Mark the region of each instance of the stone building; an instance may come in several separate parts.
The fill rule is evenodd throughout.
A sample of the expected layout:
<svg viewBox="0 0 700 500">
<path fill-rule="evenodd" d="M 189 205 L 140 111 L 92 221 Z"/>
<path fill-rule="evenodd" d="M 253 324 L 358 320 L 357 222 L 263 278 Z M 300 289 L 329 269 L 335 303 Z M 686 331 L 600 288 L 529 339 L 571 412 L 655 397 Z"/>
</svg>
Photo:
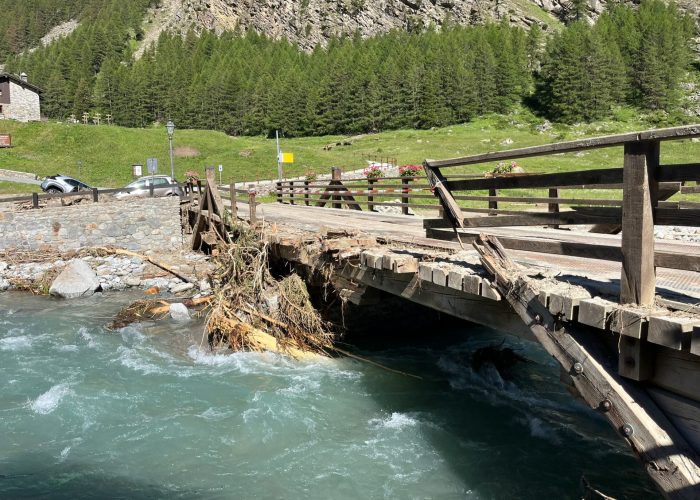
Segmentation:
<svg viewBox="0 0 700 500">
<path fill-rule="evenodd" d="M 0 73 L 0 119 L 12 119 L 24 122 L 40 120 L 40 99 L 41 89 L 34 85 L 28 83 L 26 74 L 22 73 L 19 77 L 5 73 Z"/>
</svg>

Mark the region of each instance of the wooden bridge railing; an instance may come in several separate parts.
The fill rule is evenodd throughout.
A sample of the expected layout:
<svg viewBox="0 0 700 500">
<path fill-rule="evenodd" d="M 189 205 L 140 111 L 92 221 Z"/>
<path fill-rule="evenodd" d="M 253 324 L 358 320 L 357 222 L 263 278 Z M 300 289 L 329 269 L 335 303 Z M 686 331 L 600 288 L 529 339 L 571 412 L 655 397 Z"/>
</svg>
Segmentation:
<svg viewBox="0 0 700 500">
<path fill-rule="evenodd" d="M 661 141 L 700 137 L 700 125 L 696 125 L 594 138 L 445 160 L 425 160 L 424 166 L 429 183 L 444 209 L 444 219 L 426 222 L 426 227 L 451 227 L 455 229 L 513 226 L 576 224 L 603 224 L 622 225 L 621 251 L 622 271 L 620 293 L 620 302 L 647 305 L 653 304 L 655 288 L 654 224 L 669 225 L 700 226 L 700 203 L 667 201 L 674 193 L 700 193 L 700 188 L 682 185 L 688 181 L 700 181 L 700 164 L 662 165 L 660 161 Z M 475 179 L 450 179 L 443 174 L 443 169 L 453 167 L 602 148 L 624 147 L 624 167 L 548 174 L 494 176 Z M 559 189 L 582 188 L 622 189 L 621 199 L 560 198 Z M 516 212 L 498 209 L 498 202 L 514 202 L 547 203 L 548 211 Z M 492 205 L 486 211 L 496 217 L 465 217 L 464 211 L 479 211 L 461 207 L 457 200 L 486 201 Z M 500 189 L 548 189 L 549 197 L 525 197 L 497 196 Z M 455 192 L 487 191 L 489 196 L 473 194 L 455 195 Z M 569 210 L 560 210 L 561 205 L 569 205 Z"/>
<path fill-rule="evenodd" d="M 340 208 L 344 207 L 353 210 L 377 211 L 376 207 L 393 207 L 400 208 L 402 214 L 409 215 L 411 209 L 433 210 L 439 212 L 441 208 L 424 176 L 408 177 L 391 177 L 343 179 L 341 169 L 333 167 L 330 180 L 302 180 L 277 182 L 275 191 L 277 202 L 309 206 Z M 392 199 L 400 201 L 387 201 Z"/>
</svg>

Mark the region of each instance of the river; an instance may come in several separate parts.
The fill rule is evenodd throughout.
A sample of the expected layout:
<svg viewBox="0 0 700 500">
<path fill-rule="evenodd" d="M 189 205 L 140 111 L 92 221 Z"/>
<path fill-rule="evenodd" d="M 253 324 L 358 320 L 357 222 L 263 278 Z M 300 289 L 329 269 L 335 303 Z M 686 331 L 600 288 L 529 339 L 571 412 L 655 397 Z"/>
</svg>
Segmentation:
<svg viewBox="0 0 700 500">
<path fill-rule="evenodd" d="M 371 498 L 502 499 L 581 498 L 580 476 L 607 494 L 620 498 L 657 498 L 657 494 L 642 468 L 607 423 L 574 400 L 559 383 L 557 366 L 539 347 L 508 337 L 508 343 L 532 362 L 517 366 L 506 381 L 489 365 L 476 373 L 467 364 L 468 352 L 505 337 L 482 327 L 457 328 L 408 345 L 367 349 L 360 353 L 389 366 L 422 376 L 420 381 L 350 359 L 295 362 L 272 354 L 212 353 L 200 346 L 202 324 L 177 325 L 169 320 L 109 332 L 102 327 L 119 308 L 135 297 L 127 293 L 100 295 L 71 302 L 7 292 L 0 297 L 0 498 L 169 498 L 344 499 Z"/>
</svg>

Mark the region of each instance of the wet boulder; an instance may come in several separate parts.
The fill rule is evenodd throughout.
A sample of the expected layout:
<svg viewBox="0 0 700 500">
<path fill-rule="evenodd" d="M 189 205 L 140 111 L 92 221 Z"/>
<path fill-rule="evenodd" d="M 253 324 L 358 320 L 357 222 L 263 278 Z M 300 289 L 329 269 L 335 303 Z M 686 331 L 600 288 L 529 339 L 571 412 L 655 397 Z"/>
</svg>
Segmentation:
<svg viewBox="0 0 700 500">
<path fill-rule="evenodd" d="M 99 289 L 100 285 L 99 279 L 90 266 L 85 262 L 81 260 L 72 260 L 65 268 L 54 280 L 49 290 L 51 295 L 69 299 L 89 296 Z"/>
<path fill-rule="evenodd" d="M 184 304 L 180 303 L 172 303 L 169 309 L 169 313 L 172 319 L 177 322 L 186 322 L 190 320 L 190 315 L 188 309 Z"/>
</svg>

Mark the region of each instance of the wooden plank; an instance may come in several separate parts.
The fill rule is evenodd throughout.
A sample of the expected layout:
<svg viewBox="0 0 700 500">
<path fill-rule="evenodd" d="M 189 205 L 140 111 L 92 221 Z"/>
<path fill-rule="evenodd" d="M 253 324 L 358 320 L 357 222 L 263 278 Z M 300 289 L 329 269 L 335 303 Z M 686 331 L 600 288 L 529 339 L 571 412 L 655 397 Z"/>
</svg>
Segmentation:
<svg viewBox="0 0 700 500">
<path fill-rule="evenodd" d="M 472 179 L 446 181 L 445 184 L 450 191 L 528 188 L 548 188 L 552 186 L 562 187 L 606 183 L 623 183 L 623 168 L 611 168 L 547 174 L 522 174 Z"/>
<path fill-rule="evenodd" d="M 449 273 L 445 268 L 441 267 L 434 267 L 432 275 L 432 282 L 437 285 L 443 287 L 447 287 L 447 277 Z"/>
<path fill-rule="evenodd" d="M 586 300 L 592 297 L 587 291 L 576 288 L 563 292 L 550 292 L 548 310 L 553 315 L 567 321 L 578 321 L 579 307 L 581 300 Z"/>
<path fill-rule="evenodd" d="M 602 243 L 583 243 L 576 241 L 567 241 L 562 236 L 553 235 L 551 239 L 498 236 L 505 248 L 515 250 L 596 259 L 621 262 L 622 254 L 620 246 Z M 654 266 L 659 267 L 700 272 L 700 255 L 657 250 L 654 255 Z M 446 241 L 458 241 L 453 230 L 435 229 L 426 229 L 426 237 Z M 466 232 L 460 231 L 460 237 L 463 243 L 471 243 L 479 234 L 475 232 Z M 424 226 L 427 222 L 432 225 L 435 219 L 424 219 Z"/>
<path fill-rule="evenodd" d="M 471 274 L 464 277 L 463 286 L 463 290 L 467 293 L 474 295 L 481 295 L 482 278 L 477 275 Z"/>
<path fill-rule="evenodd" d="M 550 212 L 558 212 L 558 204 L 574 205 L 578 204 L 587 205 L 618 207 L 622 206 L 622 200 L 598 199 L 543 197 L 515 196 L 490 195 L 488 196 L 455 195 L 454 200 L 475 201 L 489 201 L 489 209 L 494 210 L 498 209 L 498 202 L 507 202 L 529 204 L 549 204 Z M 558 192 L 556 188 L 551 190 Z M 552 209 L 553 206 L 557 209 Z M 497 190 L 490 190 L 495 192 Z"/>
<path fill-rule="evenodd" d="M 569 325 L 566 329 L 558 327 L 556 320 L 540 303 L 530 281 L 508 257 L 503 249 L 493 237 L 484 236 L 475 246 L 480 255 L 483 265 L 494 278 L 496 284 L 511 306 L 529 328 L 540 343 L 559 363 L 565 372 L 569 374 L 577 391 L 590 407 L 600 412 L 624 438 L 643 463 L 647 465 L 646 470 L 662 492 L 670 499 L 697 499 L 697 486 L 700 482 L 700 458 L 693 449 L 644 390 L 638 385 L 619 376 L 612 364 L 604 341 L 590 330 Z"/>
<path fill-rule="evenodd" d="M 397 274 L 414 274 L 418 272 L 419 263 L 418 259 L 410 255 L 394 254 L 388 254 L 385 258 L 384 264 L 386 269 L 386 264 L 388 259 L 389 266 L 388 269 Z"/>
<path fill-rule="evenodd" d="M 686 440 L 697 450 L 700 450 L 700 403 L 683 397 L 661 389 L 650 388 L 649 392 L 651 396 L 673 423 Z"/>
<path fill-rule="evenodd" d="M 653 304 L 655 294 L 656 278 L 654 263 L 654 208 L 657 202 L 658 185 L 655 176 L 655 171 L 659 164 L 660 147 L 658 142 L 639 142 L 625 145 L 622 233 L 621 247 L 622 251 L 622 267 L 620 287 L 620 303 L 628 303 L 648 306 Z"/>
<path fill-rule="evenodd" d="M 685 181 L 700 181 L 700 163 L 694 164 L 670 165 L 664 165 L 659 168 L 656 176 L 659 181 L 676 181 L 680 182 Z"/>
<path fill-rule="evenodd" d="M 418 270 L 418 275 L 421 281 L 432 282 L 432 280 L 434 265 L 430 263 L 420 263 Z"/>
<path fill-rule="evenodd" d="M 454 199 L 447 185 L 447 181 L 438 168 L 428 168 L 426 160 L 424 167 L 428 180 L 435 194 L 439 199 L 442 207 L 447 218 L 451 223 L 453 227 L 464 227 L 463 222 L 464 218 L 461 209 Z"/>
<path fill-rule="evenodd" d="M 656 347 L 655 367 L 653 376 L 651 382 L 655 385 L 696 401 L 700 401 L 700 358 L 689 353 L 660 347 Z"/>
<path fill-rule="evenodd" d="M 653 376 L 654 364 L 654 352 L 652 346 L 648 343 L 639 339 L 627 336 L 622 336 L 619 341 L 618 346 L 619 351 L 618 358 L 618 372 L 620 376 L 637 381 L 645 381 L 649 379 Z"/>
<path fill-rule="evenodd" d="M 481 295 L 486 298 L 493 300 L 498 301 L 502 300 L 502 297 L 495 285 L 491 283 L 491 281 L 485 278 L 482 278 Z"/>
<path fill-rule="evenodd" d="M 641 141 L 658 140 L 675 140 L 700 136 L 700 125 L 686 126 L 629 133 L 570 141 L 516 149 L 498 152 L 494 152 L 444 160 L 426 160 L 426 166 L 433 168 L 437 168 L 476 164 L 486 162 L 499 161 L 545 155 L 619 146 L 629 143 L 635 143 Z"/>
<path fill-rule="evenodd" d="M 448 275 L 447 284 L 448 287 L 456 290 L 460 290 L 460 291 L 464 289 L 463 285 L 464 279 L 466 273 L 461 271 L 451 270 Z"/>
<path fill-rule="evenodd" d="M 461 227 L 467 228 L 488 227 L 542 226 L 556 224 L 567 225 L 607 223 L 612 224 L 620 222 L 620 217 L 610 216 L 603 208 L 597 209 L 591 209 L 587 214 L 577 210 L 565 211 L 557 213 L 539 212 L 527 212 L 520 215 L 508 215 L 493 217 L 465 218 Z"/>
<path fill-rule="evenodd" d="M 688 351 L 690 347 L 692 333 L 694 326 L 699 321 L 695 319 L 669 316 L 651 315 L 649 319 L 648 335 L 647 340 L 653 343 L 667 347 L 671 349 Z"/>
<path fill-rule="evenodd" d="M 595 298 L 581 300 L 579 304 L 578 316 L 577 321 L 582 324 L 603 330 L 607 330 L 607 321 L 616 304 L 606 300 L 597 297 Z"/>
<path fill-rule="evenodd" d="M 640 340 L 646 340 L 648 332 L 648 313 L 641 311 L 637 311 L 626 309 L 618 308 L 613 311 L 610 327 L 613 332 L 618 333 L 624 336 L 634 338 Z"/>
</svg>

